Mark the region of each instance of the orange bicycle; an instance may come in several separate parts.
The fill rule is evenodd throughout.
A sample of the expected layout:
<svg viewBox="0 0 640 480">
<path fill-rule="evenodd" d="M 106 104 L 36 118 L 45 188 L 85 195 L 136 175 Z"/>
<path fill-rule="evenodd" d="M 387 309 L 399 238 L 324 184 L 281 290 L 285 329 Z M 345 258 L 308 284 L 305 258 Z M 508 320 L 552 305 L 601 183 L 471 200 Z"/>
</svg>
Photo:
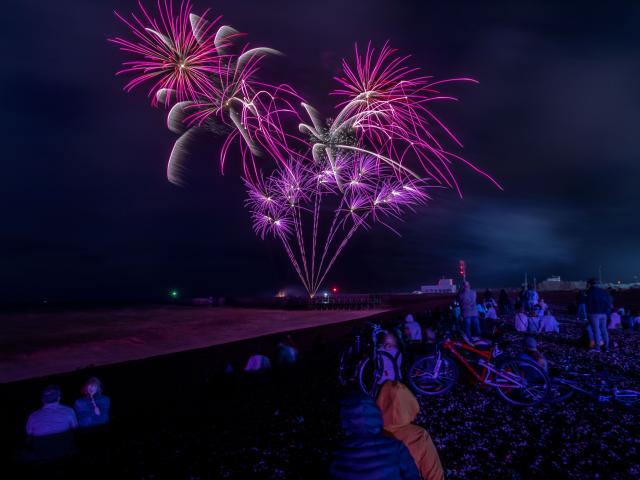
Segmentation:
<svg viewBox="0 0 640 480">
<path fill-rule="evenodd" d="M 456 385 L 459 375 L 458 363 L 465 367 L 479 383 L 495 388 L 504 400 L 512 404 L 522 406 L 534 406 L 545 400 L 549 393 L 550 381 L 544 369 L 529 360 L 508 356 L 502 353 L 497 343 L 486 345 L 482 347 L 459 340 L 446 339 L 437 346 L 436 353 L 417 357 L 408 370 L 407 378 L 412 389 L 417 393 L 423 395 L 438 395 L 447 393 Z"/>
</svg>

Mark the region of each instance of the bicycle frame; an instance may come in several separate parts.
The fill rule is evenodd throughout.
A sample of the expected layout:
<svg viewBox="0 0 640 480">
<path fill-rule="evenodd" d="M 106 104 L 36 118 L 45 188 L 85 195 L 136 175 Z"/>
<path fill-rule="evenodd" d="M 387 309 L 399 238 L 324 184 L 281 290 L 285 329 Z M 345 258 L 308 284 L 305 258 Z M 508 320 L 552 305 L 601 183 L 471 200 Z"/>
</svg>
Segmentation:
<svg viewBox="0 0 640 480">
<path fill-rule="evenodd" d="M 597 394 L 590 390 L 585 389 L 578 381 L 573 380 L 569 380 L 561 378 L 555 378 L 554 381 L 572 389 L 585 395 L 593 398 L 601 402 L 605 402 L 611 399 L 612 395 L 603 395 Z"/>
<path fill-rule="evenodd" d="M 608 402 L 612 400 L 623 402 L 628 398 L 638 398 L 640 393 L 632 390 L 618 390 L 617 387 L 604 384 L 600 384 L 596 385 L 592 383 L 581 382 L 577 380 L 571 380 L 559 377 L 555 377 L 554 381 L 596 400 L 599 402 Z"/>
<path fill-rule="evenodd" d="M 474 377 L 479 382 L 493 387 L 508 388 L 521 388 L 524 384 L 523 379 L 519 376 L 511 373 L 496 369 L 491 361 L 496 356 L 501 353 L 498 347 L 495 345 L 489 350 L 480 350 L 461 341 L 448 339 L 442 343 L 442 348 L 450 352 Z M 482 368 L 480 374 L 457 349 L 458 347 L 480 357 L 478 363 Z M 434 377 L 439 374 L 441 363 L 441 359 L 439 354 L 436 365 Z M 495 381 L 492 380 L 492 374 Z"/>
<path fill-rule="evenodd" d="M 477 381 L 484 383 L 488 370 L 486 366 L 481 364 L 483 368 L 480 374 L 474 368 L 467 360 L 456 348 L 460 348 L 476 355 L 487 363 L 490 361 L 493 355 L 493 349 L 486 351 L 477 349 L 460 341 L 447 339 L 442 343 L 442 348 L 449 351 L 459 362 L 463 364 L 468 371 L 475 377 Z"/>
</svg>

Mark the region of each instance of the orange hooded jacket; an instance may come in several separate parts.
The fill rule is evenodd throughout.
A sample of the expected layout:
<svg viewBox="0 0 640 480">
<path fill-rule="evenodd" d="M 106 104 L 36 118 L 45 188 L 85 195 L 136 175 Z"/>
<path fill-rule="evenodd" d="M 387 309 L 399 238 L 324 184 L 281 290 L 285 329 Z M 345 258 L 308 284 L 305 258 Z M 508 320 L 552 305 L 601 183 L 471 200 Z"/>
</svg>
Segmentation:
<svg viewBox="0 0 640 480">
<path fill-rule="evenodd" d="M 385 432 L 404 443 L 417 465 L 424 480 L 444 480 L 444 472 L 435 446 L 428 432 L 424 429 L 411 423 L 416 417 L 420 409 L 419 405 L 415 397 L 403 383 L 388 381 L 383 386 L 377 398 L 377 404 L 382 412 Z"/>
</svg>

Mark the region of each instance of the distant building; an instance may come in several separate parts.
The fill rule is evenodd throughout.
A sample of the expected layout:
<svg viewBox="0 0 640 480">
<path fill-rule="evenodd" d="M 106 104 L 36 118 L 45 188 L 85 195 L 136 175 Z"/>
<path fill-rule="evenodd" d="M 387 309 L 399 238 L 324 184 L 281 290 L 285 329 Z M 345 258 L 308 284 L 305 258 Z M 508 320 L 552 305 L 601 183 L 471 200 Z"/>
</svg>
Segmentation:
<svg viewBox="0 0 640 480">
<path fill-rule="evenodd" d="M 640 282 L 624 283 L 620 282 L 622 281 L 616 281 L 618 282 L 604 283 L 603 284 L 604 287 L 616 290 L 621 290 L 640 289 Z"/>
<path fill-rule="evenodd" d="M 452 279 L 440 279 L 436 285 L 422 285 L 420 288 L 421 293 L 432 294 L 454 294 L 457 292 L 457 288 Z"/>
<path fill-rule="evenodd" d="M 568 291 L 586 289 L 586 281 L 563 281 L 560 276 L 553 276 L 537 284 L 537 290 L 542 291 Z"/>
</svg>

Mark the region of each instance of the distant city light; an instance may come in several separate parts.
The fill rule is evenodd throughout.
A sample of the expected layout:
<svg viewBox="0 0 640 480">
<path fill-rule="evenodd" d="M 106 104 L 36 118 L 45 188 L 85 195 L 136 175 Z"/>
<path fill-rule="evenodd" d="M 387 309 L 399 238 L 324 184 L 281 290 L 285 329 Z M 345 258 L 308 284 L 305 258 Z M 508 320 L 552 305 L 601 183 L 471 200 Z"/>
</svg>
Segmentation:
<svg viewBox="0 0 640 480">
<path fill-rule="evenodd" d="M 176 299 L 174 298 L 178 298 L 179 294 L 179 292 L 178 291 L 174 289 L 169 292 L 170 297 Z"/>
<path fill-rule="evenodd" d="M 328 297 L 329 293 L 328 295 L 328 292 L 324 292 L 323 295 L 324 297 Z"/>
</svg>

